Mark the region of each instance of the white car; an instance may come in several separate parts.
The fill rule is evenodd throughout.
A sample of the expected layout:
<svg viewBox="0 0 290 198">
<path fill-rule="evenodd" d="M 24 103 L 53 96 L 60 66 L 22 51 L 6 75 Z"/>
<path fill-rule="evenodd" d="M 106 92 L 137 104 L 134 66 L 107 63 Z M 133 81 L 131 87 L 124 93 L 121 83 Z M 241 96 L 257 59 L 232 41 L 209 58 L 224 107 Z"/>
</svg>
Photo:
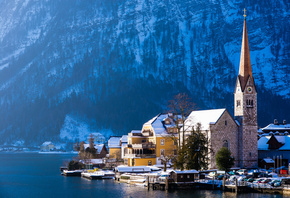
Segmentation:
<svg viewBox="0 0 290 198">
<path fill-rule="evenodd" d="M 247 175 L 248 173 L 247 169 L 241 169 L 236 172 L 240 175 Z"/>
</svg>

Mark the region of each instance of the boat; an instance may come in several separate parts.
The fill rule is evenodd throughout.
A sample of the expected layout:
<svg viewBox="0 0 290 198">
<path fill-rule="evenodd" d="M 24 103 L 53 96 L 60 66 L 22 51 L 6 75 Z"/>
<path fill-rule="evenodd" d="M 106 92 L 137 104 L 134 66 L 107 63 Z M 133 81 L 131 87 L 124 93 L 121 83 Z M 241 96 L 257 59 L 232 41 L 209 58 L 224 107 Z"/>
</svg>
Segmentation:
<svg viewBox="0 0 290 198">
<path fill-rule="evenodd" d="M 81 176 L 81 173 L 84 171 L 82 170 L 63 170 L 62 175 L 67 176 Z"/>
<path fill-rule="evenodd" d="M 104 173 L 103 179 L 114 179 L 115 175 L 116 174 L 112 171 L 103 171 Z"/>
<path fill-rule="evenodd" d="M 115 174 L 113 173 L 115 172 L 109 171 L 95 171 L 93 172 L 85 172 L 81 173 L 81 176 L 84 178 L 91 179 L 89 180 L 104 179 L 113 179 Z"/>
</svg>

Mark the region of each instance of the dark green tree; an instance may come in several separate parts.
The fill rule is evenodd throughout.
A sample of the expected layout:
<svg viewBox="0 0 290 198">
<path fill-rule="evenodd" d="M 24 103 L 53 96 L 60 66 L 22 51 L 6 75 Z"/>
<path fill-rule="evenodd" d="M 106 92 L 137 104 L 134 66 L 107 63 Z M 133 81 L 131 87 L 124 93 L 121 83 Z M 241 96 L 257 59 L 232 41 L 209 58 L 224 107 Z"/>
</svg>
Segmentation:
<svg viewBox="0 0 290 198">
<path fill-rule="evenodd" d="M 77 161 L 73 160 L 71 161 L 70 161 L 67 167 L 68 167 L 68 170 L 77 170 L 83 168 L 83 164 Z"/>
<path fill-rule="evenodd" d="M 228 172 L 230 169 L 234 164 L 234 159 L 235 161 L 234 157 L 231 156 L 231 153 L 229 149 L 225 147 L 222 147 L 217 153 L 215 157 L 217 166 L 220 170 L 224 170 L 224 171 Z"/>
<path fill-rule="evenodd" d="M 196 131 L 193 126 L 192 129 L 191 134 L 186 140 L 185 149 L 185 153 L 186 169 L 194 169 L 198 170 L 203 169 L 207 169 L 208 163 L 208 155 L 209 149 L 208 144 L 208 140 L 205 134 L 201 132 L 200 127 L 201 129 L 201 126 L 199 122 L 196 127 Z"/>
</svg>

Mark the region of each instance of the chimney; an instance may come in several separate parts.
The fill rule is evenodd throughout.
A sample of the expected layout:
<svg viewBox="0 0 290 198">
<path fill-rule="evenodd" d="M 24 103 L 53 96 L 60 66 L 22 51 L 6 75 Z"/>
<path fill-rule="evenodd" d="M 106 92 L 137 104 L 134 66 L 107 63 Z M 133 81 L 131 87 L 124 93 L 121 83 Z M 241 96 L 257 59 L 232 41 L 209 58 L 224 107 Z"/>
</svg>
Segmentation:
<svg viewBox="0 0 290 198">
<path fill-rule="evenodd" d="M 283 119 L 283 124 L 286 125 L 287 124 L 285 119 L 284 121 Z"/>
<path fill-rule="evenodd" d="M 274 124 L 277 125 L 278 125 L 278 120 L 276 119 L 274 119 Z"/>
</svg>

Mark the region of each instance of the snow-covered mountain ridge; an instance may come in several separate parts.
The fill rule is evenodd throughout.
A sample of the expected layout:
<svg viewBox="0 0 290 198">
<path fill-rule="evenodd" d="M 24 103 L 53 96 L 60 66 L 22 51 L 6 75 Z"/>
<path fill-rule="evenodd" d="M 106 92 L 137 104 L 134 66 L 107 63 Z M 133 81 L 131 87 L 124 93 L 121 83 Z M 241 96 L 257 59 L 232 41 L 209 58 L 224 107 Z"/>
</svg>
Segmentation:
<svg viewBox="0 0 290 198">
<path fill-rule="evenodd" d="M 75 114 L 75 119 L 87 123 L 90 131 L 112 131 L 116 134 L 123 134 L 132 129 L 140 129 L 142 124 L 155 115 L 165 109 L 168 100 L 177 92 L 188 92 L 200 108 L 213 108 L 226 107 L 232 110 L 233 98 L 233 91 L 238 70 L 242 36 L 243 8 L 247 9 L 247 23 L 253 73 L 259 92 L 259 123 L 262 127 L 274 118 L 287 119 L 287 114 L 282 110 L 290 108 L 289 59 L 290 32 L 289 27 L 289 3 L 285 0 L 261 2 L 253 1 L 249 5 L 248 1 L 210 0 L 201 1 L 193 0 L 122 0 L 92 1 L 70 0 L 48 0 L 44 1 L 30 0 L 21 1 L 15 0 L 0 0 L 0 114 L 2 118 L 0 122 L 0 133 L 3 138 L 2 143 L 23 140 L 28 144 L 49 139 L 59 141 L 61 132 L 66 134 L 63 129 L 69 129 L 66 120 Z"/>
</svg>

